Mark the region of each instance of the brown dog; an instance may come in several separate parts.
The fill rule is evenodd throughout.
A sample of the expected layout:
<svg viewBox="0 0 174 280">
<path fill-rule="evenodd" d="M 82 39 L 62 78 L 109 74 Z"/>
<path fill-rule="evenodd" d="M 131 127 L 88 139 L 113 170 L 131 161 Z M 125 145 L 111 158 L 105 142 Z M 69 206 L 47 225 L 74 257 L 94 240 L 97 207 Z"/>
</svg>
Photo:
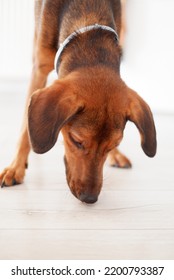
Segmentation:
<svg viewBox="0 0 174 280">
<path fill-rule="evenodd" d="M 79 199 L 87 203 L 94 203 L 97 199 L 102 187 L 103 165 L 109 153 L 111 164 L 121 167 L 131 167 L 129 160 L 116 149 L 122 139 L 125 126 L 128 120 L 134 122 L 140 132 L 142 148 L 148 156 L 153 157 L 156 152 L 156 136 L 153 118 L 148 106 L 137 93 L 127 87 L 120 77 L 120 64 L 121 50 L 118 39 L 121 31 L 121 5 L 119 0 L 44 0 L 37 0 L 35 8 L 35 39 L 33 57 L 33 70 L 22 131 L 16 155 L 11 165 L 2 172 L 0 176 L 1 186 L 8 186 L 23 182 L 30 147 L 30 142 L 35 152 L 44 153 L 53 147 L 61 130 L 64 138 L 65 150 L 65 161 L 67 181 L 72 193 Z M 44 88 L 48 74 L 54 67 L 54 59 L 59 78 L 51 86 Z M 28 136 L 29 130 L 30 140 Z"/>
</svg>

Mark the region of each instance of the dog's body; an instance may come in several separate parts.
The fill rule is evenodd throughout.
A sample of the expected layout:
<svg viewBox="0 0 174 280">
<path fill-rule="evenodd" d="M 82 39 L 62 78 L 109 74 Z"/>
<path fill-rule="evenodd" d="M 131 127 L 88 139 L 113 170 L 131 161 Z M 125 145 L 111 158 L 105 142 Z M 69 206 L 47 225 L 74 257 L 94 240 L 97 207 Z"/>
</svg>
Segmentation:
<svg viewBox="0 0 174 280">
<path fill-rule="evenodd" d="M 112 165 L 122 167 L 131 167 L 130 161 L 116 149 L 123 136 L 123 131 L 127 120 L 133 121 L 140 131 L 142 147 L 147 156 L 154 156 L 156 151 L 156 134 L 152 115 L 148 106 L 133 90 L 129 89 L 121 79 L 119 74 L 121 52 L 117 36 L 119 37 L 121 29 L 121 6 L 119 0 L 44 0 L 37 0 L 35 8 L 35 37 L 33 57 L 33 70 L 22 131 L 16 155 L 11 165 L 2 172 L 0 179 L 2 186 L 10 186 L 23 181 L 30 148 L 29 133 L 32 146 L 37 153 L 43 153 L 52 148 L 56 141 L 60 129 L 63 135 L 65 146 L 65 160 L 67 180 L 72 193 L 79 199 L 88 203 L 92 203 L 96 201 L 102 187 L 103 165 L 108 154 Z M 68 36 L 72 37 L 70 41 L 62 50 L 57 67 L 59 78 L 52 86 L 44 88 L 48 74 L 54 67 L 54 59 L 58 48 Z M 27 112 L 28 114 L 28 129 L 27 126 Z M 69 35 L 75 32 L 74 36 Z"/>
</svg>

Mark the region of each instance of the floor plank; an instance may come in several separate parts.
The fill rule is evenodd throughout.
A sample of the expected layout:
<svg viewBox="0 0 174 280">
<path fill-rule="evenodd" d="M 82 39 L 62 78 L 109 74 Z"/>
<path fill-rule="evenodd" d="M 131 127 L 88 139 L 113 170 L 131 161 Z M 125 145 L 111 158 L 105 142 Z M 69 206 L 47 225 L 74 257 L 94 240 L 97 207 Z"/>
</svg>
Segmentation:
<svg viewBox="0 0 174 280">
<path fill-rule="evenodd" d="M 1 230 L 0 246 L 1 250 L 0 259 L 4 258 L 7 259 L 173 259 L 174 255 L 174 243 L 173 238 L 174 234 L 174 230 L 84 230 L 56 230 L 52 229 L 50 230 Z"/>
</svg>

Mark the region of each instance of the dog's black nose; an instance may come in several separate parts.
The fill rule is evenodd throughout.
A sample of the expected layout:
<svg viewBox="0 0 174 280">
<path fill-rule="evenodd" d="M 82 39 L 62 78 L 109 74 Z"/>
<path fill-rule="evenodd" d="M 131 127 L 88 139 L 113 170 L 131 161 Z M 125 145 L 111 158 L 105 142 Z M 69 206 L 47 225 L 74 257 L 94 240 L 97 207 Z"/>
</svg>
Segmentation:
<svg viewBox="0 0 174 280">
<path fill-rule="evenodd" d="M 93 195 L 85 193 L 82 193 L 79 197 L 79 199 L 83 202 L 90 204 L 94 203 L 98 200 L 98 196 L 97 195 Z"/>
</svg>

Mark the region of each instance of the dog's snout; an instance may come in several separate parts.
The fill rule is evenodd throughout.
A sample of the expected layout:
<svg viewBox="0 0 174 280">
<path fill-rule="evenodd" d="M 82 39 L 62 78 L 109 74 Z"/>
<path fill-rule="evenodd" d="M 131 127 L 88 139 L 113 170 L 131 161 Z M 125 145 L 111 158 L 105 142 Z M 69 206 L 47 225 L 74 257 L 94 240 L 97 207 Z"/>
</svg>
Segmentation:
<svg viewBox="0 0 174 280">
<path fill-rule="evenodd" d="M 79 199 L 83 202 L 90 204 L 94 203 L 98 200 L 98 196 L 97 195 L 93 195 L 86 193 L 82 193 L 79 197 Z"/>
</svg>

